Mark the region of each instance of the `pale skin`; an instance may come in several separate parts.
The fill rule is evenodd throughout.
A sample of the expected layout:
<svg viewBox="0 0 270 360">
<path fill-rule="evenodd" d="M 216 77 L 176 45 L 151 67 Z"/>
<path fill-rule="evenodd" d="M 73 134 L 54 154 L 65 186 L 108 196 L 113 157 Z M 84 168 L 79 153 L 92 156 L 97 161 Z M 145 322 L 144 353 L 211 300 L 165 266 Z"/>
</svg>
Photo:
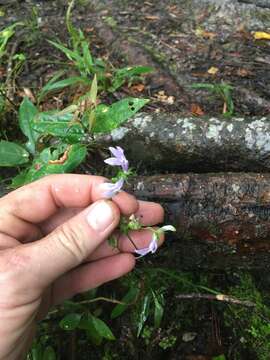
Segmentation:
<svg viewBox="0 0 270 360">
<path fill-rule="evenodd" d="M 51 307 L 75 295 L 117 278 L 131 271 L 135 265 L 134 247 L 124 235 L 119 237 L 119 249 L 112 248 L 107 241 L 108 236 L 114 232 L 118 225 L 121 214 L 127 216 L 134 214 L 141 219 L 143 225 L 152 226 L 163 221 L 163 209 L 159 204 L 140 201 L 123 191 L 110 200 L 104 200 L 102 187 L 106 179 L 102 177 L 83 175 L 66 174 L 49 176 L 10 193 L 0 199 L 0 360 L 24 359 L 34 337 L 37 322 L 43 318 Z M 131 232 L 132 238 L 138 248 L 147 247 L 151 240 L 151 232 L 144 230 Z"/>
</svg>

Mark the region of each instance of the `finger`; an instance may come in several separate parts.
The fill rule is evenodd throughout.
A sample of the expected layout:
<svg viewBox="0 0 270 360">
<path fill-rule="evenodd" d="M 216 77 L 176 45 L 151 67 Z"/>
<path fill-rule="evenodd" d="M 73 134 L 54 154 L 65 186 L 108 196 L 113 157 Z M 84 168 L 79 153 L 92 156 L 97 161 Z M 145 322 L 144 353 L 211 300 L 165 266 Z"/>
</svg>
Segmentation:
<svg viewBox="0 0 270 360">
<path fill-rule="evenodd" d="M 144 226 L 150 226 L 158 224 L 163 222 L 164 220 L 164 210 L 160 204 L 153 202 L 142 201 L 138 201 L 139 205 L 139 207 L 135 215 L 138 219 L 139 217 L 140 223 Z"/>
<path fill-rule="evenodd" d="M 86 207 L 91 203 L 102 197 L 102 191 L 99 186 L 105 182 L 105 178 L 94 176 L 70 174 L 63 174 L 59 175 L 51 175 L 32 183 L 12 192 L 0 199 L 0 231 L 17 238 L 24 237 L 31 235 L 33 228 L 32 223 L 36 224 L 43 221 L 55 213 L 62 207 Z M 22 224 L 19 227 L 19 219 L 20 219 Z"/>
<path fill-rule="evenodd" d="M 118 243 L 117 247 L 111 246 L 108 241 L 103 242 L 85 261 L 92 261 L 111 256 L 122 252 L 129 253 L 134 253 L 135 249 L 139 249 L 143 248 L 148 247 L 152 239 L 153 232 L 149 230 L 141 230 L 139 231 L 132 231 L 129 233 L 129 237 L 122 235 L 119 236 Z M 162 234 L 158 242 L 158 246 L 162 245 L 164 241 L 164 235 Z"/>
<path fill-rule="evenodd" d="M 44 234 L 48 234 L 63 223 L 67 221 L 75 215 L 82 211 L 84 208 L 63 208 L 58 210 L 58 212 L 40 224 L 41 229 Z M 121 192 L 112 200 L 119 208 L 122 215 L 129 216 L 138 211 L 139 207 L 138 202 L 135 197 L 125 192 Z"/>
<path fill-rule="evenodd" d="M 135 258 L 130 254 L 120 254 L 110 257 L 81 266 L 78 268 L 73 270 L 59 279 L 55 284 L 53 296 L 53 306 L 77 294 L 99 286 L 104 283 L 122 276 L 132 270 L 135 265 Z"/>
<path fill-rule="evenodd" d="M 92 252 L 108 237 L 117 226 L 119 222 L 120 214 L 118 207 L 112 201 L 99 200 L 74 217 L 57 228 L 46 237 L 41 240 L 20 247 L 19 252 L 19 256 L 23 258 L 27 257 L 28 261 L 28 269 L 31 273 L 27 275 L 37 287 L 44 287 L 66 272 L 82 263 L 87 257 Z"/>
</svg>

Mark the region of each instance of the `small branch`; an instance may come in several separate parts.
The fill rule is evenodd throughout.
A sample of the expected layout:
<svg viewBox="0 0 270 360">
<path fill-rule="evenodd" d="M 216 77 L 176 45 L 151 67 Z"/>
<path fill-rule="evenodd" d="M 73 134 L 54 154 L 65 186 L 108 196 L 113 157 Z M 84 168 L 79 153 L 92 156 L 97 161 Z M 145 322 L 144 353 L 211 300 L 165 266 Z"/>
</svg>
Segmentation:
<svg viewBox="0 0 270 360">
<path fill-rule="evenodd" d="M 177 300 L 178 299 L 196 299 L 196 300 L 200 299 L 214 301 L 220 301 L 243 306 L 252 308 L 256 307 L 256 304 L 250 301 L 246 300 L 240 300 L 233 297 L 227 296 L 229 295 L 219 294 L 215 295 L 196 293 L 191 293 L 189 294 L 182 294 L 176 295 Z"/>
</svg>

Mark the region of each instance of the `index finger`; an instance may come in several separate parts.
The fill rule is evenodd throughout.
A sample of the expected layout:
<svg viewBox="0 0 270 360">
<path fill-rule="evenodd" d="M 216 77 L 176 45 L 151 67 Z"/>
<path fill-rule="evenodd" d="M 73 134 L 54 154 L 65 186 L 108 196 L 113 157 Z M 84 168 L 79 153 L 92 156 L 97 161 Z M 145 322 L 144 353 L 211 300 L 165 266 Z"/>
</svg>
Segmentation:
<svg viewBox="0 0 270 360">
<path fill-rule="evenodd" d="M 12 192 L 0 199 L 0 215 L 2 220 L 8 214 L 12 215 L 24 221 L 32 223 L 38 223 L 43 221 L 55 213 L 59 208 L 78 207 L 85 207 L 94 202 L 102 197 L 102 190 L 100 185 L 106 181 L 106 178 L 97 176 L 70 174 L 61 174 L 57 175 L 50 175 L 32 183 L 24 186 Z"/>
</svg>

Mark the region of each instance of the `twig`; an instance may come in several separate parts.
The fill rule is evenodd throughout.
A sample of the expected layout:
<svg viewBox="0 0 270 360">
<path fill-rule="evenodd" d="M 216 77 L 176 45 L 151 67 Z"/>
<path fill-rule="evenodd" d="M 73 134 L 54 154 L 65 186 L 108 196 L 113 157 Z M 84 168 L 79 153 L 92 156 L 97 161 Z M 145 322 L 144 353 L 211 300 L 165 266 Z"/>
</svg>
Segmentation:
<svg viewBox="0 0 270 360">
<path fill-rule="evenodd" d="M 14 80 L 12 77 L 13 61 L 13 57 L 17 50 L 19 44 L 21 40 L 20 41 L 20 37 L 18 41 L 17 39 L 12 46 L 9 57 L 7 65 L 7 69 L 6 73 L 7 73 L 5 84 L 6 89 L 7 89 L 6 93 L 7 93 L 6 97 L 13 100 L 14 92 Z"/>
<path fill-rule="evenodd" d="M 191 293 L 189 294 L 182 294 L 176 295 L 177 300 L 178 299 L 201 299 L 213 301 L 220 301 L 229 303 L 253 308 L 256 307 L 256 304 L 250 301 L 246 300 L 240 300 L 230 296 L 222 294 L 212 295 L 208 294 L 196 293 Z"/>
</svg>

